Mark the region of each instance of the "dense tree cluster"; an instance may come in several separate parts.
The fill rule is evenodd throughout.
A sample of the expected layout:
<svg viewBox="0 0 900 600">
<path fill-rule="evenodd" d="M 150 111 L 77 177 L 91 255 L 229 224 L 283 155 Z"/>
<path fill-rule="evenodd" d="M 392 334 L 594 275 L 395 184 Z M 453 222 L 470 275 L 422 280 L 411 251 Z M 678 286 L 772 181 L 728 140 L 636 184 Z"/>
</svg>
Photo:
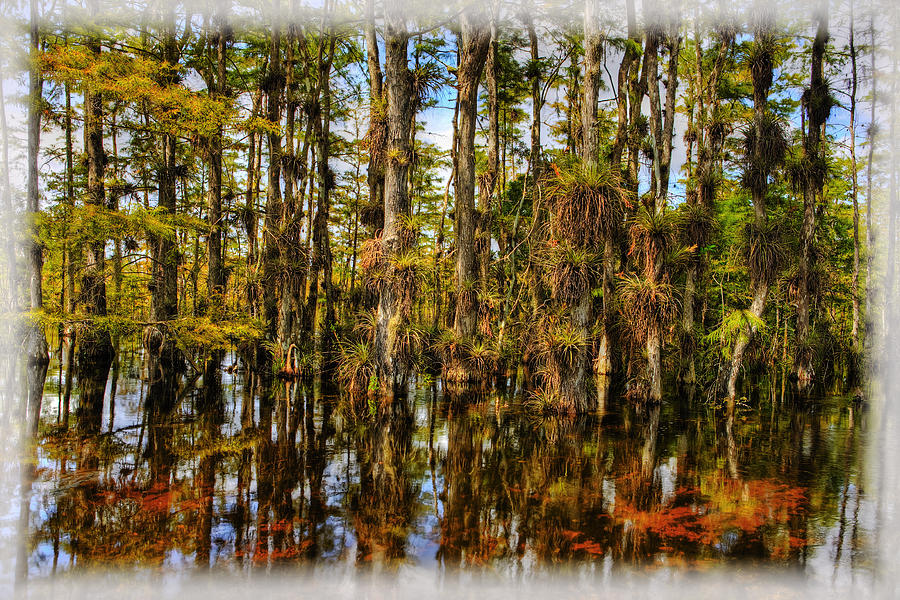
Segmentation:
<svg viewBox="0 0 900 600">
<path fill-rule="evenodd" d="M 441 374 L 446 387 L 462 389 L 524 377 L 534 409 L 576 414 L 596 408 L 595 386 L 614 386 L 636 400 L 658 401 L 676 388 L 736 399 L 742 377 L 808 392 L 817 385 L 855 386 L 866 347 L 872 218 L 875 86 L 873 17 L 825 3 L 795 18 L 771 13 L 762 3 L 693 12 L 657 2 L 574 0 L 563 8 L 500 1 L 452 3 L 420 14 L 399 0 L 154 3 L 124 9 L 31 1 L 27 24 L 29 85 L 21 89 L 28 116 L 29 164 L 26 206 L 12 207 L 14 183 L 3 181 L 6 211 L 27 210 L 27 286 L 15 248 L 6 249 L 7 306 L 34 311 L 31 354 L 40 359 L 46 331 L 67 366 L 66 413 L 76 365 L 79 414 L 87 421 L 101 409 L 107 373 L 123 346 L 142 346 L 151 384 L 165 385 L 172 372 L 218 368 L 224 351 L 234 347 L 250 370 L 285 378 L 333 374 L 351 394 L 399 394 L 415 377 Z"/>
</svg>

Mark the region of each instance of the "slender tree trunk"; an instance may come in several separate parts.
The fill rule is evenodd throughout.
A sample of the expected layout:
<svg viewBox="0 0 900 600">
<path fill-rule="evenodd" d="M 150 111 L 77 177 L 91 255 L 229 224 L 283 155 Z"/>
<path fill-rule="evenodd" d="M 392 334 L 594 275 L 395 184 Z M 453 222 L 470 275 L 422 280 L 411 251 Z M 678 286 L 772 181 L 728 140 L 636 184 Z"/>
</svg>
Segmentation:
<svg viewBox="0 0 900 600">
<path fill-rule="evenodd" d="M 381 68 L 375 27 L 374 6 L 374 0 L 366 0 L 366 17 L 365 32 L 367 59 L 370 87 L 369 139 L 371 144 L 375 144 L 373 138 L 380 135 L 386 125 L 385 116 L 385 99 L 383 89 L 383 78 Z M 369 206 L 382 206 L 384 202 L 384 155 L 383 148 L 373 148 L 370 144 L 370 150 L 367 174 L 367 181 L 369 188 Z M 384 215 L 380 212 L 381 216 L 373 225 L 373 234 L 384 227 Z"/>
<path fill-rule="evenodd" d="M 482 289 L 488 289 L 491 263 L 492 229 L 492 203 L 499 176 L 499 103 L 498 99 L 499 43 L 499 34 L 497 24 L 499 9 L 499 0 L 495 0 L 491 3 L 490 32 L 490 40 L 485 72 L 485 77 L 488 96 L 488 145 L 487 168 L 481 178 L 479 194 L 479 207 L 480 217 L 477 222 L 475 236 L 481 251 L 477 258 Z"/>
<path fill-rule="evenodd" d="M 90 325 L 82 329 L 78 352 L 79 386 L 79 403 L 77 413 L 80 431 L 87 433 L 99 432 L 101 424 L 103 401 L 106 382 L 113 356 L 113 349 L 109 334 L 105 328 Z M 87 157 L 87 192 L 85 196 L 86 204 L 101 208 L 105 207 L 104 175 L 105 171 L 105 154 L 103 146 L 102 101 L 99 93 L 86 83 L 84 91 L 84 118 L 85 150 Z M 85 263 L 82 276 L 80 304 L 85 313 L 93 317 L 106 317 L 107 311 L 105 273 L 105 240 L 96 240 L 87 245 Z M 91 55 L 98 61 L 101 51 L 99 39 L 93 34 L 88 34 L 85 45 Z M 90 3 L 91 14 L 97 14 L 96 0 Z"/>
<path fill-rule="evenodd" d="M 377 320 L 373 352 L 382 394 L 393 395 L 406 389 L 409 365 L 402 347 L 401 332 L 408 322 L 411 298 L 403 296 L 409 292 L 391 262 L 408 247 L 408 236 L 403 235 L 404 218 L 409 216 L 408 175 L 411 158 L 410 135 L 415 96 L 412 75 L 407 65 L 409 35 L 405 23 L 404 9 L 400 0 L 387 0 L 385 4 L 385 45 L 386 53 L 385 70 L 387 142 L 384 203 L 384 228 L 382 238 L 382 253 L 387 265 L 388 280 L 380 291 L 377 312 Z"/>
<path fill-rule="evenodd" d="M 177 273 L 178 261 L 177 238 L 167 235 L 151 235 L 153 274 L 151 285 L 151 297 L 150 320 L 164 323 L 178 317 L 178 286 Z M 162 218 L 169 220 L 174 218 L 177 208 L 177 179 L 176 175 L 177 151 L 175 134 L 165 131 L 162 135 L 161 152 L 158 173 L 158 205 Z M 150 377 L 152 382 L 156 377 L 168 377 L 176 367 L 177 350 L 174 338 L 166 333 L 165 326 L 150 326 L 143 340 L 151 358 Z M 176 85 L 175 79 L 178 60 L 174 10 L 170 8 L 163 24 L 161 33 L 162 59 L 170 70 L 162 82 L 164 86 Z"/>
<path fill-rule="evenodd" d="M 283 260 L 283 236 L 284 232 L 283 203 L 281 188 L 282 162 L 282 138 L 280 129 L 272 129 L 267 134 L 269 155 L 265 215 L 263 274 L 263 306 L 268 338 L 275 343 L 278 349 L 276 357 L 285 357 L 289 342 L 284 336 L 285 329 L 280 326 L 280 308 L 282 296 L 286 293 Z M 281 25 L 278 12 L 281 0 L 273 0 L 273 20 L 270 42 L 268 71 L 265 78 L 267 109 L 267 119 L 272 123 L 280 124 L 282 115 L 282 98 L 284 90 L 284 75 L 281 58 Z"/>
<path fill-rule="evenodd" d="M 766 196 L 768 189 L 768 178 L 770 174 L 766 166 L 772 163 L 772 158 L 765 156 L 768 148 L 778 144 L 767 144 L 766 136 L 770 134 L 765 125 L 765 121 L 768 110 L 768 95 L 772 80 L 774 36 L 771 23 L 760 23 L 755 30 L 756 58 L 758 65 L 768 65 L 765 69 L 754 69 L 752 75 L 754 106 L 754 145 L 750 148 L 749 165 L 749 176 L 754 213 L 754 226 L 757 236 L 762 237 L 767 230 L 768 220 L 766 209 Z M 755 325 L 748 325 L 746 329 L 739 334 L 734 346 L 730 363 L 726 387 L 728 398 L 733 402 L 736 398 L 736 385 L 745 352 L 756 332 Z M 769 289 L 770 279 L 774 274 L 759 271 L 759 265 L 750 264 L 751 270 L 750 277 L 753 298 L 749 309 L 755 318 L 762 318 Z"/>
<path fill-rule="evenodd" d="M 73 142 L 72 133 L 71 104 L 71 94 L 68 81 L 65 85 L 65 117 L 64 121 L 66 152 L 66 197 L 67 211 L 71 211 L 75 207 Z M 74 325 L 66 324 L 64 334 L 67 341 L 65 362 L 66 372 L 60 421 L 65 430 L 68 426 L 68 419 L 74 374 L 77 329 Z M 65 314 L 71 316 L 75 311 L 76 302 L 75 289 L 75 280 L 77 269 L 81 262 L 81 249 L 67 248 L 66 275 L 66 304 L 64 308 Z"/>
<path fill-rule="evenodd" d="M 543 171 L 541 143 L 541 113 L 543 106 L 541 95 L 541 72 L 538 65 L 540 59 L 539 42 L 532 14 L 525 12 L 523 16 L 529 41 L 531 62 L 533 71 L 530 75 L 531 90 L 532 116 L 530 132 L 530 149 L 529 160 L 532 182 L 530 189 L 532 200 L 534 229 L 539 228 L 543 218 L 543 214 L 536 199 L 540 197 L 540 182 Z M 544 303 L 545 297 L 544 288 L 537 268 L 531 263 L 526 269 L 528 275 L 528 284 L 531 292 L 532 308 L 533 315 L 537 316 L 538 309 Z"/>
<path fill-rule="evenodd" d="M 258 244 L 258 221 L 256 205 L 255 183 L 257 179 L 257 157 L 256 150 L 258 133 L 253 129 L 249 134 L 248 147 L 247 176 L 247 187 L 245 193 L 245 205 L 243 211 L 243 223 L 248 240 L 247 268 L 248 276 L 246 287 L 246 298 L 251 316 L 258 316 L 259 294 L 257 262 Z M 253 95 L 252 102 L 251 119 L 256 118 L 260 108 L 262 94 L 257 90 Z"/>
<path fill-rule="evenodd" d="M 621 170 L 623 152 L 628 138 L 628 82 L 633 63 L 639 59 L 638 50 L 640 43 L 637 31 L 634 0 L 626 0 L 627 26 L 628 39 L 622 61 L 621 61 L 617 79 L 617 130 L 611 153 L 611 163 Z"/>
<path fill-rule="evenodd" d="M 856 146 L 856 115 L 857 77 L 857 53 L 854 36 L 855 25 L 854 20 L 853 3 L 850 2 L 850 35 L 849 40 L 851 63 L 850 123 L 850 138 L 851 172 L 852 181 L 851 194 L 853 206 L 853 237 L 854 247 L 852 276 L 851 280 L 852 290 L 852 326 L 851 333 L 852 351 L 854 355 L 859 355 L 861 348 L 859 340 L 860 304 L 859 273 L 860 261 L 858 185 Z"/>
<path fill-rule="evenodd" d="M 824 172 L 818 176 L 823 159 L 822 132 L 828 116 L 828 89 L 823 74 L 823 63 L 825 48 L 828 37 L 828 18 L 827 5 L 819 9 L 817 31 L 812 47 L 811 70 L 809 96 L 807 103 L 808 129 L 804 144 L 804 162 L 810 175 L 803 183 L 804 210 L 800 236 L 801 251 L 799 261 L 795 368 L 798 390 L 802 392 L 807 390 L 815 376 L 810 343 L 811 310 L 815 291 L 810 289 L 810 272 L 813 266 L 816 220 L 816 203 L 822 192 Z"/>
<path fill-rule="evenodd" d="M 712 66 L 705 78 L 702 66 L 704 61 L 699 30 L 695 38 L 697 71 L 694 84 L 698 91 L 697 106 L 697 140 L 696 193 L 691 196 L 705 210 L 713 210 L 717 192 L 722 151 L 725 135 L 716 127 L 715 114 L 720 103 L 719 82 L 733 39 L 727 31 L 719 31 L 717 47 Z M 688 268 L 683 301 L 684 310 L 682 323 L 686 339 L 683 349 L 683 367 L 686 371 L 682 378 L 683 383 L 691 385 L 697 380 L 694 354 L 697 339 L 703 335 L 703 320 L 701 314 L 700 331 L 696 331 L 697 325 L 695 320 L 697 287 L 704 284 L 703 261 L 695 260 Z"/>
<path fill-rule="evenodd" d="M 39 40 L 37 0 L 30 0 L 30 44 L 31 58 L 29 70 L 28 137 L 28 171 L 26 213 L 26 220 L 29 230 L 28 240 L 29 304 L 31 311 L 40 311 L 43 307 L 43 290 L 42 285 L 43 257 L 42 248 L 36 229 L 36 218 L 40 211 L 38 181 L 38 163 L 40 144 L 40 124 L 42 89 L 43 81 L 38 65 Z M 33 325 L 27 328 L 26 354 L 29 365 L 42 366 L 35 371 L 42 384 L 49 360 L 47 341 L 43 329 L 38 325 Z"/>
<path fill-rule="evenodd" d="M 211 311 L 219 303 L 213 300 L 225 295 L 225 275 L 222 242 L 222 140 L 223 130 L 221 124 L 209 141 L 209 153 L 208 176 L 209 181 L 208 198 L 208 221 L 210 229 L 208 240 L 208 277 L 207 292 L 209 296 Z M 210 36 L 211 54 L 215 59 L 216 71 L 214 76 L 209 77 L 209 81 L 215 85 L 210 88 L 212 98 L 222 101 L 226 96 L 226 46 L 227 24 L 226 19 L 227 7 L 219 7 L 219 12 L 214 19 L 214 26 Z"/>
<path fill-rule="evenodd" d="M 317 149 L 317 159 L 319 194 L 315 222 L 314 241 L 315 251 L 319 256 L 323 277 L 323 284 L 326 300 L 326 308 L 321 337 L 321 347 L 325 362 L 326 370 L 330 370 L 334 365 L 333 349 L 335 317 L 332 266 L 333 261 L 328 227 L 331 199 L 331 191 L 334 185 L 334 173 L 329 169 L 330 147 L 331 92 L 329 79 L 335 50 L 336 38 L 328 33 L 328 51 L 326 59 L 321 61 L 319 71 L 321 107 L 321 118 Z"/>
<path fill-rule="evenodd" d="M 868 134 L 868 148 L 866 164 L 867 175 L 866 208 L 866 230 L 867 238 L 866 277 L 866 328 L 864 339 L 870 341 L 875 337 L 871 335 L 874 324 L 874 316 L 871 309 L 873 305 L 871 301 L 874 291 L 872 283 L 872 275 L 875 244 L 875 230 L 872 214 L 872 177 L 876 128 L 875 123 L 875 116 L 877 100 L 876 72 L 875 67 L 875 50 L 874 15 L 870 20 L 870 66 L 872 91 L 871 92 L 870 115 Z"/>
<path fill-rule="evenodd" d="M 459 66 L 457 76 L 459 99 L 459 145 L 457 175 L 457 195 L 455 201 L 457 259 L 456 264 L 456 283 L 458 296 L 454 324 L 456 335 L 463 340 L 471 340 L 475 334 L 478 310 L 476 286 L 475 259 L 476 244 L 475 233 L 477 216 L 475 206 L 475 133 L 478 85 L 485 63 L 490 43 L 489 24 L 482 13 L 470 9 L 463 12 L 460 18 L 461 31 L 460 38 Z"/>
<path fill-rule="evenodd" d="M 582 86 L 581 117 L 582 128 L 581 157 L 586 167 L 592 169 L 598 168 L 599 162 L 600 140 L 598 125 L 598 101 L 603 65 L 603 54 L 602 39 L 599 28 L 600 7 L 598 0 L 586 0 L 584 18 L 584 78 Z M 610 345 L 610 331 L 612 323 L 613 294 L 612 279 L 607 277 L 607 260 L 606 247 L 612 247 L 612 239 L 603 239 L 604 262 L 602 278 L 603 288 L 603 311 L 598 352 L 594 365 L 595 373 L 606 376 L 611 372 Z M 595 407 L 588 401 L 586 377 L 590 370 L 590 345 L 586 344 L 580 349 L 576 364 L 575 399 L 578 412 Z M 585 290 L 572 313 L 572 321 L 580 335 L 587 341 L 590 337 L 590 328 L 593 320 L 592 301 L 593 282 Z"/>
</svg>

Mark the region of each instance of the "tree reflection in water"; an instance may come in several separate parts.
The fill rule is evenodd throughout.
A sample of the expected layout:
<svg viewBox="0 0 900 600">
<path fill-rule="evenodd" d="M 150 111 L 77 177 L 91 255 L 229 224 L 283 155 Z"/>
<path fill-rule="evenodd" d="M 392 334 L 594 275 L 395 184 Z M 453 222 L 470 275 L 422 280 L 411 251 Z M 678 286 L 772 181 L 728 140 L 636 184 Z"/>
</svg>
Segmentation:
<svg viewBox="0 0 900 600">
<path fill-rule="evenodd" d="M 29 577 L 43 577 L 59 571 L 105 568 L 175 571 L 279 572 L 329 566 L 393 576 L 401 565 L 420 565 L 450 577 L 486 569 L 518 576 L 547 569 L 687 567 L 693 569 L 735 561 L 803 569 L 815 556 L 830 563 L 834 572 L 867 568 L 865 487 L 861 443 L 866 434 L 866 413 L 843 398 L 826 398 L 800 406 L 763 394 L 750 405 L 713 406 L 699 399 L 669 399 L 660 406 L 634 406 L 609 393 L 599 414 L 579 419 L 537 417 L 527 412 L 513 390 L 444 395 L 437 384 L 425 385 L 393 403 L 344 397 L 328 385 L 269 380 L 250 373 L 223 373 L 219 356 L 196 378 L 175 375 L 121 385 L 107 424 L 98 419 L 94 398 L 91 414 L 78 413 L 77 427 L 67 430 L 56 425 L 55 402 L 45 402 L 36 435 L 38 464 L 30 516 Z M 135 369 L 123 369 L 124 380 L 137 374 Z"/>
</svg>

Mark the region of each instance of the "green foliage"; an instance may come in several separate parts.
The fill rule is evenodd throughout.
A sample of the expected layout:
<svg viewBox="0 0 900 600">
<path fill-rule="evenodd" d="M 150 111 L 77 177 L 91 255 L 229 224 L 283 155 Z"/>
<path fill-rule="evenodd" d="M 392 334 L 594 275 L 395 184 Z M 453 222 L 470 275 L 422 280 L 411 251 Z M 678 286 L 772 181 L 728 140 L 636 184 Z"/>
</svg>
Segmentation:
<svg viewBox="0 0 900 600">
<path fill-rule="evenodd" d="M 706 336 L 707 341 L 719 343 L 722 354 L 726 359 L 730 359 L 732 350 L 738 339 L 745 343 L 749 338 L 751 332 L 764 329 L 766 325 L 765 321 L 748 309 L 735 309 L 723 318 L 720 324 Z"/>
<path fill-rule="evenodd" d="M 341 343 L 337 374 L 339 380 L 346 390 L 352 394 L 357 394 L 378 390 L 378 381 L 377 372 L 372 358 L 371 347 L 367 342 Z"/>
</svg>

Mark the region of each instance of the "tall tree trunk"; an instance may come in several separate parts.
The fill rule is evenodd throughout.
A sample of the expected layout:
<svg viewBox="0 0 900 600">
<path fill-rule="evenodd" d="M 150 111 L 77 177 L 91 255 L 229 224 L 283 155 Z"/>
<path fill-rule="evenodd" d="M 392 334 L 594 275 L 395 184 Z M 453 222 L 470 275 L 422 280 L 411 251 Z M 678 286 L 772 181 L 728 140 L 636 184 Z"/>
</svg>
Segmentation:
<svg viewBox="0 0 900 600">
<path fill-rule="evenodd" d="M 112 343 L 107 329 L 90 324 L 81 330 L 78 355 L 78 365 L 79 403 L 77 413 L 80 430 L 87 433 L 99 432 L 101 423 L 103 403 L 106 382 L 113 355 Z M 86 204 L 100 208 L 105 207 L 104 173 L 106 160 L 103 146 L 102 101 L 99 93 L 88 83 L 84 90 L 84 144 L 87 157 L 87 192 L 85 196 Z M 80 304 L 84 312 L 93 317 L 106 317 L 107 311 L 105 273 L 105 240 L 97 239 L 87 245 L 85 263 L 82 276 Z M 91 32 L 85 41 L 86 49 L 99 62 L 101 50 L 99 39 Z M 96 15 L 98 3 L 94 0 L 89 5 L 91 14 Z"/>
<path fill-rule="evenodd" d="M 695 86 L 698 91 L 697 106 L 698 137 L 697 142 L 696 191 L 690 199 L 705 210 L 711 211 L 714 205 L 718 186 L 721 157 L 725 136 L 721 128 L 716 126 L 715 115 L 720 104 L 719 81 L 733 42 L 733 36 L 725 29 L 718 31 L 717 47 L 711 68 L 705 78 L 702 66 L 704 61 L 699 30 L 695 39 L 697 69 Z M 703 264 L 701 260 L 696 260 L 688 267 L 683 300 L 684 307 L 682 325 L 687 341 L 682 350 L 682 367 L 687 372 L 681 377 L 684 384 L 692 385 L 696 380 L 694 356 L 695 341 L 702 336 L 702 332 L 696 332 L 696 292 L 698 285 L 703 285 Z"/>
<path fill-rule="evenodd" d="M 850 122 L 850 139 L 851 173 L 852 180 L 851 195 L 853 207 L 853 237 L 854 247 L 852 276 L 851 280 L 852 292 L 852 322 L 851 337 L 853 358 L 855 362 L 861 350 L 859 340 L 860 302 L 859 275 L 860 259 L 858 186 L 856 146 L 856 112 L 857 90 L 857 51 L 854 36 L 855 29 L 853 3 L 850 2 L 850 29 L 849 40 L 851 63 Z"/>
<path fill-rule="evenodd" d="M 598 122 L 598 100 L 603 62 L 602 39 L 599 28 L 599 2 L 595 0 L 585 0 L 584 27 L 584 79 L 582 87 L 581 116 L 582 129 L 581 158 L 588 169 L 598 169 L 600 145 Z M 601 375 L 608 375 L 610 371 L 610 331 L 612 323 L 613 291 L 611 277 L 607 277 L 607 271 L 612 271 L 612 266 L 607 264 L 606 248 L 612 245 L 612 239 L 603 239 L 604 260 L 602 277 L 603 291 L 603 310 L 598 353 L 595 363 L 595 371 Z M 590 371 L 590 344 L 584 344 L 576 360 L 576 381 L 572 382 L 576 409 L 580 412 L 595 406 L 586 399 L 587 375 Z M 593 320 L 592 301 L 593 283 L 585 289 L 571 314 L 572 321 L 580 335 L 586 340 L 590 338 L 590 328 Z"/>
<path fill-rule="evenodd" d="M 752 75 L 754 106 L 754 131 L 753 144 L 750 150 L 748 173 L 754 210 L 754 227 L 758 236 L 762 236 L 767 230 L 768 220 L 765 201 L 768 188 L 769 170 L 765 167 L 773 163 L 772 157 L 765 156 L 767 149 L 778 146 L 777 140 L 768 140 L 764 137 L 772 134 L 765 125 L 768 108 L 768 95 L 772 80 L 774 55 L 774 34 L 771 23 L 761 21 L 755 29 L 756 58 Z M 736 400 L 736 385 L 745 352 L 756 332 L 755 325 L 748 325 L 746 331 L 742 331 L 735 342 L 732 354 L 726 388 L 729 400 Z M 765 307 L 772 273 L 759 271 L 760 266 L 752 262 L 750 277 L 753 298 L 749 310 L 757 318 L 761 318 Z M 768 141 L 775 141 L 775 144 L 767 144 Z"/>
<path fill-rule="evenodd" d="M 385 70 L 387 143 L 384 202 L 384 228 L 381 242 L 383 258 L 386 262 L 388 277 L 379 294 L 374 352 L 381 393 L 389 395 L 396 394 L 406 388 L 409 367 L 400 334 L 408 322 L 411 305 L 410 290 L 392 263 L 396 256 L 408 248 L 410 241 L 404 230 L 404 219 L 409 216 L 408 175 L 412 154 L 409 144 L 415 98 L 412 75 L 407 64 L 409 34 L 405 24 L 404 9 L 400 0 L 387 0 L 385 4 L 385 47 L 386 51 Z"/>
<path fill-rule="evenodd" d="M 248 137 L 247 183 L 245 193 L 245 205 L 242 212 L 242 222 L 248 239 L 247 264 L 248 275 L 245 289 L 249 312 L 251 316 L 256 317 L 259 313 L 259 293 L 257 261 L 258 257 L 258 221 L 256 195 L 256 183 L 258 174 L 256 146 L 258 134 L 256 130 L 250 130 Z M 262 98 L 260 91 L 256 90 L 252 95 L 251 120 L 256 118 L 259 112 Z"/>
<path fill-rule="evenodd" d="M 209 153 L 208 176 L 209 181 L 208 198 L 208 221 L 210 230 L 208 238 L 208 281 L 207 290 L 210 300 L 211 311 L 217 304 L 224 302 L 225 284 L 224 258 L 222 244 L 222 146 L 223 129 L 220 124 L 209 142 Z M 211 57 L 215 59 L 215 75 L 210 74 L 209 80 L 211 96 L 217 100 L 223 100 L 227 93 L 226 70 L 226 40 L 228 24 L 226 20 L 227 6 L 219 5 L 210 37 Z"/>
<path fill-rule="evenodd" d="M 875 117 L 877 98 L 875 59 L 876 52 L 874 26 L 874 15 L 870 19 L 870 50 L 871 96 L 869 125 L 867 135 L 868 148 L 866 164 L 867 175 L 866 210 L 867 255 L 866 260 L 866 328 L 864 339 L 870 341 L 875 337 L 871 335 L 874 325 L 871 300 L 874 290 L 872 279 L 873 262 L 875 251 L 875 227 L 873 223 L 872 208 L 872 177 L 876 128 L 875 123 Z"/>
<path fill-rule="evenodd" d="M 480 256 L 476 258 L 480 272 L 481 288 L 487 289 L 489 284 L 492 238 L 492 204 L 499 174 L 499 104 L 498 100 L 499 36 L 497 21 L 499 17 L 499 0 L 495 0 L 491 3 L 490 30 L 490 40 L 485 72 L 485 77 L 488 96 L 488 144 L 487 169 L 482 175 L 479 187 L 479 207 L 480 217 L 476 225 L 476 247 L 480 246 Z"/>
<path fill-rule="evenodd" d="M 373 207 L 381 207 L 384 202 L 384 149 L 377 146 L 373 138 L 382 136 L 386 126 L 385 103 L 383 88 L 383 78 L 381 68 L 375 27 L 374 0 L 366 0 L 366 14 L 365 35 L 370 89 L 370 105 L 368 137 L 371 145 L 367 172 L 367 181 L 369 189 L 369 205 Z M 384 217 L 382 212 L 375 210 L 381 217 L 376 219 L 372 227 L 373 234 L 384 227 Z"/>
<path fill-rule="evenodd" d="M 265 215 L 263 271 L 263 309 L 268 338 L 277 346 L 276 358 L 285 356 L 289 342 L 284 336 L 285 329 L 280 326 L 280 307 L 285 285 L 284 269 L 282 264 L 284 226 L 283 203 L 281 191 L 282 157 L 282 138 L 280 133 L 282 98 L 284 87 L 284 74 L 281 61 L 281 27 L 279 11 L 281 1 L 273 0 L 273 19 L 269 50 L 269 62 L 265 80 L 265 89 L 267 104 L 267 121 L 280 126 L 268 131 L 267 138 L 269 154 Z"/>
<path fill-rule="evenodd" d="M 43 292 L 42 285 L 43 255 L 36 224 L 36 218 L 40 211 L 38 181 L 38 163 L 40 143 L 40 122 L 43 79 L 40 72 L 38 60 L 39 40 L 37 0 L 30 0 L 30 43 L 31 59 L 29 63 L 28 143 L 28 169 L 26 215 L 26 221 L 29 230 L 28 241 L 28 258 L 30 309 L 35 312 L 43 309 Z M 36 374 L 46 374 L 46 366 L 49 362 L 47 341 L 43 330 L 38 324 L 28 327 L 27 334 L 26 353 L 29 364 L 43 366 L 36 370 Z M 44 376 L 40 376 L 41 384 Z"/>
<path fill-rule="evenodd" d="M 71 93 L 68 81 L 65 85 L 65 117 L 64 122 L 66 151 L 66 200 L 67 210 L 71 211 L 75 204 L 74 179 L 74 165 L 71 112 Z M 66 324 L 64 334 L 67 341 L 66 350 L 66 375 L 63 393 L 62 407 L 60 421 L 65 430 L 68 426 L 68 419 L 74 374 L 77 328 L 72 324 Z M 64 310 L 66 315 L 71 316 L 75 311 L 76 304 L 75 289 L 75 280 L 77 269 L 81 262 L 81 250 L 69 247 L 65 250 L 67 254 L 66 269 L 66 303 Z"/>
<path fill-rule="evenodd" d="M 2 208 L 6 222 L 12 222 L 15 218 L 12 189 L 9 177 L 10 168 L 9 151 L 9 130 L 5 106 L 5 97 L 3 89 L 3 81 L 6 77 L 0 71 L 0 133 L 2 133 L 2 142 L 0 146 L 0 183 L 2 187 Z M 16 259 L 15 237 L 7 234 L 4 245 L 6 276 L 6 309 L 10 314 L 18 311 L 19 304 L 18 291 L 18 267 Z"/>
<path fill-rule="evenodd" d="M 650 33 L 654 43 L 648 45 L 648 90 L 650 109 L 650 128 L 652 137 L 654 194 L 652 210 L 659 212 L 666 210 L 673 142 L 676 93 L 678 85 L 678 61 L 680 49 L 680 39 L 677 22 L 669 23 L 669 33 L 664 35 L 664 23 L 656 23 Z M 652 401 L 659 402 L 662 398 L 662 332 L 655 327 L 649 332 L 647 349 L 649 365 L 650 397 Z M 659 51 L 661 46 L 666 48 L 668 55 L 665 104 L 661 106 L 659 71 Z"/>
<path fill-rule="evenodd" d="M 490 43 L 490 28 L 484 14 L 471 8 L 464 11 L 460 17 L 460 47 L 457 78 L 459 98 L 459 142 L 456 197 L 455 202 L 457 260 L 456 265 L 456 283 L 458 295 L 454 324 L 454 330 L 459 338 L 467 341 L 472 339 L 475 333 L 478 311 L 475 266 L 475 233 L 477 216 L 475 208 L 475 137 L 478 85 L 485 63 Z"/>
<path fill-rule="evenodd" d="M 540 196 L 538 191 L 543 170 L 541 144 L 541 113 L 543 105 L 541 95 L 541 79 L 539 41 L 532 14 L 524 11 L 523 20 L 526 27 L 529 41 L 531 65 L 530 81 L 531 87 L 532 118 L 530 129 L 530 145 L 529 162 L 532 182 L 530 189 L 532 199 L 534 230 L 538 228 L 543 218 L 543 212 L 534 200 Z M 529 273 L 528 282 L 531 294 L 533 316 L 537 316 L 537 312 L 545 299 L 544 289 L 538 270 L 532 262 L 525 270 Z"/>
<path fill-rule="evenodd" d="M 617 127 L 609 158 L 614 170 L 619 176 L 623 176 L 623 154 L 628 140 L 629 118 L 629 76 L 634 65 L 639 59 L 640 42 L 637 29 L 634 0 L 626 0 L 627 32 L 628 39 L 618 73 L 616 94 L 617 104 Z M 616 246 L 613 240 L 605 240 L 603 252 L 603 268 L 602 279 L 604 320 L 594 365 L 595 372 L 599 375 L 608 375 L 612 373 L 612 340 L 611 336 L 615 287 L 615 268 Z M 583 101 L 583 110 L 586 110 L 587 101 Z"/>
<path fill-rule="evenodd" d="M 814 378 L 814 368 L 810 343 L 811 307 L 814 301 L 815 290 L 810 290 L 810 274 L 813 264 L 816 222 L 816 203 L 822 192 L 824 181 L 822 134 L 829 110 L 827 84 L 823 75 L 823 63 L 825 48 L 828 38 L 828 22 L 827 3 L 819 8 L 817 16 L 818 26 L 812 49 L 810 84 L 807 102 L 808 127 L 804 145 L 804 162 L 808 175 L 803 182 L 803 217 L 800 235 L 801 251 L 799 261 L 795 369 L 798 390 L 805 393 Z"/>
<path fill-rule="evenodd" d="M 321 329 L 321 349 L 326 370 L 330 370 L 334 366 L 333 345 L 333 329 L 335 322 L 333 281 L 332 272 L 332 254 L 328 227 L 331 199 L 331 191 L 334 185 L 334 173 L 329 169 L 330 146 L 331 90 L 329 81 L 335 48 L 336 39 L 330 32 L 327 37 L 327 55 L 319 60 L 319 87 L 320 117 L 317 123 L 317 150 L 318 202 L 314 224 L 313 240 L 314 248 L 314 262 L 317 268 L 316 274 L 310 279 L 310 290 L 317 284 L 318 268 L 321 268 L 326 301 L 325 317 Z M 316 307 L 310 306 L 310 310 L 314 311 Z"/>
<path fill-rule="evenodd" d="M 626 0 L 627 28 L 628 39 L 617 77 L 617 126 L 615 139 L 611 151 L 611 163 L 621 170 L 623 153 L 628 139 L 628 89 L 629 75 L 632 69 L 632 65 L 639 59 L 640 40 L 637 31 L 634 0 Z"/>
<path fill-rule="evenodd" d="M 151 288 L 150 321 L 163 323 L 178 317 L 178 294 L 177 277 L 178 257 L 177 240 L 174 235 L 151 235 L 153 273 Z M 177 152 L 175 135 L 171 132 L 163 132 L 158 175 L 158 205 L 162 218 L 168 220 L 173 219 L 177 209 L 176 187 L 177 179 L 176 174 Z M 167 334 L 163 325 L 149 327 L 144 342 L 152 359 L 150 371 L 152 380 L 156 377 L 168 377 L 176 366 L 177 351 L 173 337 Z M 161 53 L 168 70 L 162 82 L 163 87 L 176 85 L 178 54 L 175 27 L 174 9 L 168 9 L 161 30 L 162 45 Z"/>
</svg>

